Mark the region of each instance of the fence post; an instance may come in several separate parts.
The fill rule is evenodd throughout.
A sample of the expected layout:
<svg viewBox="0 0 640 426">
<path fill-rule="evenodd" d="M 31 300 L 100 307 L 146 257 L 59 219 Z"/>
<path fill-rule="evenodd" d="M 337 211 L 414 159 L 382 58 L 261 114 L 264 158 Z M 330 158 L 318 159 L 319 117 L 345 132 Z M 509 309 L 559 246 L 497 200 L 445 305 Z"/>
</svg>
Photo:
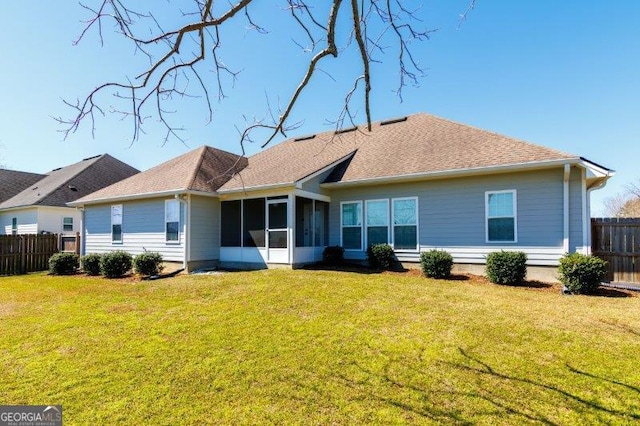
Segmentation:
<svg viewBox="0 0 640 426">
<path fill-rule="evenodd" d="M 27 273 L 26 254 L 26 245 L 25 236 L 21 235 L 19 238 L 19 246 L 20 256 L 19 273 L 21 274 L 25 274 Z"/>
<path fill-rule="evenodd" d="M 76 255 L 80 256 L 80 242 L 81 244 L 80 237 L 80 233 L 78 232 L 76 232 L 75 237 L 75 251 Z"/>
</svg>

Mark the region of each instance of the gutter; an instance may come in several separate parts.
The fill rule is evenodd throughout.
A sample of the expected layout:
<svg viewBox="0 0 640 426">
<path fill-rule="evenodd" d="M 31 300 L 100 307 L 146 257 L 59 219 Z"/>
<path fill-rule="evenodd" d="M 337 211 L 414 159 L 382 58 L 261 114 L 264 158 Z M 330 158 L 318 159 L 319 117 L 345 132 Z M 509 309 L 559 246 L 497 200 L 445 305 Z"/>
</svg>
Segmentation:
<svg viewBox="0 0 640 426">
<path fill-rule="evenodd" d="M 77 207 L 94 204 L 102 204 L 111 202 L 115 202 L 141 199 L 158 198 L 168 196 L 173 196 L 182 194 L 212 197 L 217 197 L 220 195 L 216 192 L 209 192 L 181 189 L 174 189 L 170 190 L 150 193 L 141 193 L 122 196 L 108 197 L 83 201 L 75 201 L 67 203 L 68 206 Z"/>
</svg>

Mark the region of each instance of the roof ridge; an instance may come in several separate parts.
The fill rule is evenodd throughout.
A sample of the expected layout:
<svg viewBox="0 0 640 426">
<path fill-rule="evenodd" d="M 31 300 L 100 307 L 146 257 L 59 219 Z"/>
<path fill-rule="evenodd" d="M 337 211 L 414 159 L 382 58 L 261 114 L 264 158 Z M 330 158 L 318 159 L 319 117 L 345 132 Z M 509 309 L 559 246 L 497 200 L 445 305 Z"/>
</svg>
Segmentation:
<svg viewBox="0 0 640 426">
<path fill-rule="evenodd" d="M 51 195 L 73 179 L 83 173 L 86 169 L 92 165 L 97 163 L 103 159 L 108 154 L 102 154 L 91 159 L 95 161 L 83 160 L 79 161 L 63 167 L 54 171 L 62 170 L 73 165 L 87 161 L 89 164 L 82 168 L 65 180 L 59 185 L 54 188 L 47 193 L 40 197 L 41 198 L 32 205 L 43 205 L 42 203 Z M 50 174 L 46 176 L 51 176 Z"/>
<path fill-rule="evenodd" d="M 200 156 L 196 166 L 193 171 L 191 176 L 185 189 L 187 190 L 189 189 L 194 185 L 202 164 L 207 151 L 208 146 L 205 144 L 193 151 L 195 151 L 199 149 L 201 150 Z"/>
</svg>

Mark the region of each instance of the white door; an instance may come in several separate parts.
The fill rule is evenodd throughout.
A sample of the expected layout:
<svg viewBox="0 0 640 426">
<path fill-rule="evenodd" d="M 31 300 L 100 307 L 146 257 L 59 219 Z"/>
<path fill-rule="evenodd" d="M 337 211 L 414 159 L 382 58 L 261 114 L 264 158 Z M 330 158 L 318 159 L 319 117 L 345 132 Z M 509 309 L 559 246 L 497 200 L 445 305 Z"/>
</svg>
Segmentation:
<svg viewBox="0 0 640 426">
<path fill-rule="evenodd" d="M 267 216 L 266 220 L 267 228 L 267 261 L 271 263 L 289 263 L 288 236 L 288 203 L 287 199 L 277 199 L 275 200 L 267 200 Z"/>
</svg>

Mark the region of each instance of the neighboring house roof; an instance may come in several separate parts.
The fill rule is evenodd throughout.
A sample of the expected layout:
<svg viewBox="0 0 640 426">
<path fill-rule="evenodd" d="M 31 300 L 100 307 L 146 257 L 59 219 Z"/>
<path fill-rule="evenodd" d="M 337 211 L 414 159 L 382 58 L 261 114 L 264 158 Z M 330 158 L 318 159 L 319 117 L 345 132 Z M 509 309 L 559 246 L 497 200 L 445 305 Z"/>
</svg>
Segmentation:
<svg viewBox="0 0 640 426">
<path fill-rule="evenodd" d="M 9 199 L 0 204 L 0 209 L 5 209 L 32 206 L 48 206 L 67 207 L 67 203 L 81 197 L 94 192 L 113 183 L 136 174 L 138 170 L 119 160 L 107 154 L 88 158 L 68 166 L 53 170 L 39 180 Z"/>
<path fill-rule="evenodd" d="M 47 175 L 3 169 L 0 169 L 0 203 L 1 203 L 11 198 L 19 193 L 39 180 L 40 180 Z"/>
<path fill-rule="evenodd" d="M 289 139 L 249 158 L 248 166 L 219 189 L 221 193 L 261 187 L 295 183 L 331 164 L 343 160 L 326 179 L 326 183 L 353 183 L 386 178 L 417 175 L 450 171 L 464 171 L 492 167 L 568 160 L 581 161 L 580 157 L 441 118 L 426 114 L 416 114 L 404 118 L 373 123 L 371 133 L 363 126 L 336 132 L 332 131 L 304 138 Z"/>
<path fill-rule="evenodd" d="M 207 146 L 203 146 L 141 173 L 116 183 L 75 201 L 70 205 L 80 205 L 87 203 L 160 194 L 175 193 L 192 191 L 196 192 L 213 193 L 225 182 L 247 164 L 247 158 Z"/>
</svg>

